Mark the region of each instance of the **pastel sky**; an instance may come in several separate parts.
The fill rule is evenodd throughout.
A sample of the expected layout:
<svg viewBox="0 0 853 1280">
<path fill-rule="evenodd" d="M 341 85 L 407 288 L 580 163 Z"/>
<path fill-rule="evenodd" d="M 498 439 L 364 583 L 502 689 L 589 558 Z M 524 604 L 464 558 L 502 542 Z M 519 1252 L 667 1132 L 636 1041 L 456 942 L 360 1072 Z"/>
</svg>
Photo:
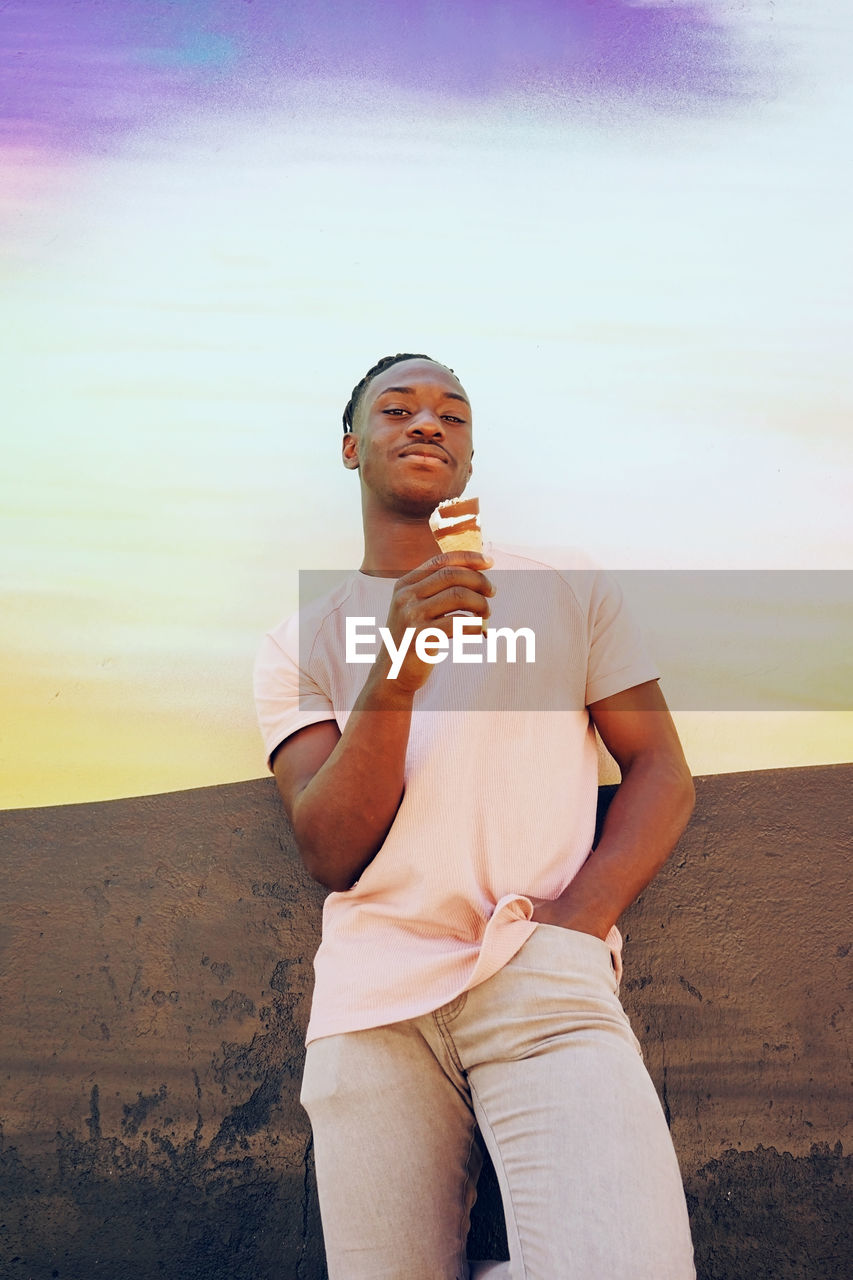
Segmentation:
<svg viewBox="0 0 853 1280">
<path fill-rule="evenodd" d="M 488 537 L 518 544 L 579 544 L 612 569 L 850 569 L 851 86 L 852 13 L 845 0 L 724 3 L 445 2 L 343 4 L 250 0 L 19 2 L 0 7 L 0 210 L 4 465 L 0 477 L 1 806 L 52 804 L 234 781 L 264 772 L 249 685 L 257 636 L 295 606 L 299 568 L 356 567 L 361 551 L 357 480 L 339 465 L 340 413 L 354 383 L 380 354 L 426 350 L 456 368 L 475 404 L 476 484 Z M 772 711 L 683 710 L 678 717 L 695 773 L 851 759 L 851 716 L 830 693 L 806 707 L 779 680 Z M 828 609 L 825 626 L 837 649 L 839 613 Z"/>
</svg>

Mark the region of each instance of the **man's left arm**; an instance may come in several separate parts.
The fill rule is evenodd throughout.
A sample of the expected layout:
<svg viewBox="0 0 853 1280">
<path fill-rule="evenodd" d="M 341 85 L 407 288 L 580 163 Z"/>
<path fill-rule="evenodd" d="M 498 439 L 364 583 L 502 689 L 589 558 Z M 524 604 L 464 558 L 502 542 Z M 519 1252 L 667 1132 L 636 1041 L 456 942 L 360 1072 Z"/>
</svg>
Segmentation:
<svg viewBox="0 0 853 1280">
<path fill-rule="evenodd" d="M 611 802 L 598 845 L 560 897 L 553 901 L 536 900 L 533 919 L 605 937 L 624 910 L 638 897 L 670 855 L 692 812 L 695 794 L 692 779 L 676 730 L 657 681 L 652 680 L 590 704 L 589 713 L 603 741 L 621 769 L 622 781 Z"/>
</svg>

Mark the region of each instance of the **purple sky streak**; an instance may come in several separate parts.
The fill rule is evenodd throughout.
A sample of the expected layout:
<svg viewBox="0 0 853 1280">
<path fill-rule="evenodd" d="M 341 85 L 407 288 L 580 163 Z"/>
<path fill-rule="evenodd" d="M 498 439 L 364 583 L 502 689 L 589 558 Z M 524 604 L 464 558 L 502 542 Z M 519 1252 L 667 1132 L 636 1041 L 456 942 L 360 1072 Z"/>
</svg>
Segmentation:
<svg viewBox="0 0 853 1280">
<path fill-rule="evenodd" d="M 731 36 L 715 18 L 712 4 L 644 5 L 617 0 L 430 0 L 390 4 L 381 0 L 345 4 L 338 0 L 77 0 L 10 0 L 0 8 L 0 140 L 65 151 L 105 151 L 126 132 L 187 108 L 274 105 L 277 93 L 306 79 L 336 78 L 374 86 L 378 96 L 409 88 L 448 101 L 486 100 L 517 91 L 571 106 L 576 100 L 631 98 L 670 108 L 705 109 L 747 91 L 747 72 L 738 61 Z"/>
</svg>

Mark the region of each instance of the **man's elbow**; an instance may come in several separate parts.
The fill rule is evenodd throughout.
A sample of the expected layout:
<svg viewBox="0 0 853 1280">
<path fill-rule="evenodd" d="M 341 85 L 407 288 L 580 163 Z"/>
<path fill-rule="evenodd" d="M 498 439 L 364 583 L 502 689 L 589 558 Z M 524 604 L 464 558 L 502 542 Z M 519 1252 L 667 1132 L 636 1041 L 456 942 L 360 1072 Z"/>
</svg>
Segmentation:
<svg viewBox="0 0 853 1280">
<path fill-rule="evenodd" d="M 306 803 L 300 795 L 293 806 L 290 818 L 296 845 L 304 867 L 310 877 L 330 892 L 346 892 L 352 888 L 379 851 L 388 832 L 383 832 L 381 838 L 372 837 L 334 819 L 330 822 L 314 803 Z"/>
<path fill-rule="evenodd" d="M 300 837 L 299 832 L 294 832 L 297 848 L 304 867 L 310 878 L 330 892 L 345 892 L 353 886 L 358 877 L 358 873 L 341 866 L 329 858 L 328 854 L 322 856 L 312 845 L 310 841 Z"/>
<path fill-rule="evenodd" d="M 696 794 L 694 781 L 686 761 L 681 756 L 681 760 L 670 761 L 670 785 L 672 790 L 673 804 L 683 821 L 683 827 L 686 827 L 695 806 Z"/>
<path fill-rule="evenodd" d="M 325 835 L 316 840 L 297 823 L 293 823 L 295 841 L 305 870 L 312 879 L 330 892 L 345 892 L 353 887 L 370 858 L 353 860 L 352 854 L 347 850 L 341 848 Z"/>
<path fill-rule="evenodd" d="M 303 856 L 303 863 L 310 877 L 329 892 L 345 892 L 352 888 L 358 877 L 349 874 L 345 875 L 321 865 L 317 865 Z"/>
<path fill-rule="evenodd" d="M 638 778 L 642 777 L 648 783 L 655 786 L 661 799 L 667 806 L 674 818 L 682 820 L 682 827 L 686 827 L 695 805 L 696 795 L 694 781 L 687 763 L 682 753 L 669 750 L 653 750 L 636 758 L 628 768 L 623 768 L 623 782 L 632 768 L 636 766 Z"/>
</svg>

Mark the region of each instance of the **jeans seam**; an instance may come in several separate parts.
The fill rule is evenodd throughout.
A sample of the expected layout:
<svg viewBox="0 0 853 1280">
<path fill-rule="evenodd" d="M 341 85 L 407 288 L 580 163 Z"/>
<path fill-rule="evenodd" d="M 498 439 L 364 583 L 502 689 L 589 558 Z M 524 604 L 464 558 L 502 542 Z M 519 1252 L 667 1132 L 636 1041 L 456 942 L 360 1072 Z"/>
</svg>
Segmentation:
<svg viewBox="0 0 853 1280">
<path fill-rule="evenodd" d="M 476 1123 L 472 1120 L 469 1138 L 469 1146 L 465 1162 L 465 1179 L 463 1190 L 460 1218 L 457 1231 L 458 1247 L 458 1255 L 462 1270 L 461 1274 L 464 1275 L 467 1267 L 467 1231 L 463 1238 L 463 1228 L 465 1220 L 465 1206 L 467 1202 L 469 1186 L 471 1182 L 470 1166 L 472 1153 L 474 1149 L 476 1137 Z M 469 1210 L 468 1223 L 470 1230 L 470 1212 Z"/>
<path fill-rule="evenodd" d="M 464 1077 L 466 1073 L 458 1053 L 450 1030 L 440 1007 L 432 1015 L 441 1041 L 444 1048 L 455 1068 Z"/>
<path fill-rule="evenodd" d="M 518 1260 L 521 1266 L 521 1273 L 517 1278 L 513 1267 L 513 1280 L 524 1280 L 527 1271 L 523 1255 L 523 1246 L 518 1226 L 518 1218 L 512 1198 L 512 1188 L 505 1166 L 501 1149 L 496 1139 L 492 1125 L 480 1100 L 474 1085 L 469 1076 L 468 1082 L 472 1098 L 477 1100 L 479 1110 L 484 1119 L 492 1138 L 492 1145 L 495 1154 L 490 1153 L 496 1172 L 502 1174 L 507 1196 L 513 1213 L 513 1233 L 518 1243 L 519 1255 Z M 514 1262 L 510 1248 L 510 1263 Z"/>
<path fill-rule="evenodd" d="M 435 1012 L 440 1015 L 443 1024 L 447 1025 L 458 1017 L 466 1006 L 469 992 L 467 990 L 462 992 L 459 996 L 439 1007 Z"/>
</svg>

